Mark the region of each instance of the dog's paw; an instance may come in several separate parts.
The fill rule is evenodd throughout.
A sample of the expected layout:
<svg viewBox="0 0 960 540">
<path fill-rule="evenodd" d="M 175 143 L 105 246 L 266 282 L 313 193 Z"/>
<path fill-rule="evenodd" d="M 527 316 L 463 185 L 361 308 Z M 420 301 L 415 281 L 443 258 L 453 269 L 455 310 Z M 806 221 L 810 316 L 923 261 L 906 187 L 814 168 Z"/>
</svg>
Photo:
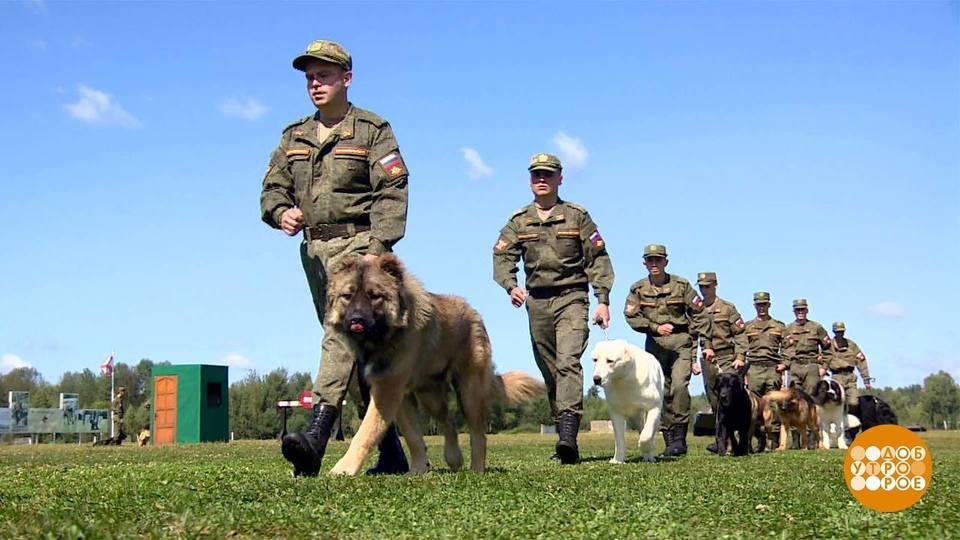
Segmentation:
<svg viewBox="0 0 960 540">
<path fill-rule="evenodd" d="M 623 464 L 626 462 L 623 460 L 621 460 L 614 457 L 609 460 L 609 463 L 614 464 Z"/>
<path fill-rule="evenodd" d="M 430 466 L 429 462 L 425 462 L 421 463 L 415 463 L 411 464 L 409 472 L 410 474 L 417 475 L 425 474 L 430 471 Z"/>
<path fill-rule="evenodd" d="M 654 455 L 652 454 L 648 454 L 641 457 L 641 461 L 645 463 L 655 463 L 656 459 Z"/>
<path fill-rule="evenodd" d="M 327 473 L 332 476 L 354 476 L 358 473 L 358 468 L 349 467 L 342 459 Z"/>
</svg>

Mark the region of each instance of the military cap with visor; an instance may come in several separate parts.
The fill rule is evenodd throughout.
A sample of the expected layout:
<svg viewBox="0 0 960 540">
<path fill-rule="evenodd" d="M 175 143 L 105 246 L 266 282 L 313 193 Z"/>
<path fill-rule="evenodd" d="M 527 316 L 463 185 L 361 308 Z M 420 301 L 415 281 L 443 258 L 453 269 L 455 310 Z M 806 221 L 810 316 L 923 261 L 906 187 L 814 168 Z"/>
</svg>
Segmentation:
<svg viewBox="0 0 960 540">
<path fill-rule="evenodd" d="M 698 274 L 698 279 L 697 283 L 700 285 L 713 285 L 717 283 L 717 277 L 715 272 L 702 272 Z"/>
<path fill-rule="evenodd" d="M 650 244 L 645 246 L 643 256 L 645 259 L 649 257 L 658 257 L 667 258 L 667 251 L 665 245 L 655 244 Z"/>
<path fill-rule="evenodd" d="M 834 332 L 846 331 L 845 330 L 845 323 L 842 321 L 837 321 L 833 323 L 832 327 Z"/>
<path fill-rule="evenodd" d="M 800 298 L 799 299 L 795 299 L 793 302 L 793 309 L 808 309 L 808 304 L 806 299 Z"/>
<path fill-rule="evenodd" d="M 305 52 L 294 59 L 292 64 L 294 68 L 301 71 L 305 71 L 307 62 L 311 60 L 317 60 L 338 65 L 348 71 L 352 70 L 352 56 L 338 43 L 327 40 L 315 40 L 308 45 Z"/>
<path fill-rule="evenodd" d="M 560 159 L 555 155 L 544 153 L 538 153 L 531 156 L 531 161 L 528 167 L 528 171 L 541 170 L 547 170 L 557 172 L 562 171 L 562 165 Z"/>
<path fill-rule="evenodd" d="M 753 296 L 754 304 L 770 304 L 771 300 L 770 293 L 761 291 L 762 292 L 755 292 Z"/>
</svg>

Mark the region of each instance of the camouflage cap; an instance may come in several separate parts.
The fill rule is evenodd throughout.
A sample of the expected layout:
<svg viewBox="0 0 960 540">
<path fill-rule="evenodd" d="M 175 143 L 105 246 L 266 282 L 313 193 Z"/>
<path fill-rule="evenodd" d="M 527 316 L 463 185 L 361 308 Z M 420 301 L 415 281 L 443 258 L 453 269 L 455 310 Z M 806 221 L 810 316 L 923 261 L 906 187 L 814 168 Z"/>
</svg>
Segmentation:
<svg viewBox="0 0 960 540">
<path fill-rule="evenodd" d="M 759 291 L 761 292 L 755 292 L 753 296 L 754 304 L 771 304 L 771 297 L 769 292 Z"/>
<path fill-rule="evenodd" d="M 298 70 L 305 71 L 306 64 L 309 60 L 314 59 L 335 64 L 340 66 L 346 70 L 352 70 L 352 59 L 350 54 L 339 44 L 335 42 L 327 40 L 315 40 L 308 45 L 305 52 L 293 60 L 293 67 Z"/>
<path fill-rule="evenodd" d="M 562 171 L 562 165 L 560 159 L 554 155 L 543 153 L 538 153 L 531 156 L 531 161 L 528 167 L 529 171 L 539 170 Z"/>
<path fill-rule="evenodd" d="M 799 299 L 795 299 L 793 302 L 793 309 L 808 309 L 808 304 L 806 299 L 800 298 Z"/>
<path fill-rule="evenodd" d="M 837 321 L 833 323 L 832 327 L 834 332 L 846 331 L 845 330 L 845 323 L 842 321 Z"/>
<path fill-rule="evenodd" d="M 667 250 L 664 245 L 656 244 L 650 244 L 645 246 L 643 254 L 643 258 L 654 257 L 660 257 L 667 258 Z"/>
<path fill-rule="evenodd" d="M 126 392 L 126 387 L 122 386 L 117 389 L 118 393 L 122 392 Z"/>
<path fill-rule="evenodd" d="M 702 272 L 698 274 L 698 285 L 711 285 L 717 283 L 717 277 L 715 272 Z"/>
</svg>

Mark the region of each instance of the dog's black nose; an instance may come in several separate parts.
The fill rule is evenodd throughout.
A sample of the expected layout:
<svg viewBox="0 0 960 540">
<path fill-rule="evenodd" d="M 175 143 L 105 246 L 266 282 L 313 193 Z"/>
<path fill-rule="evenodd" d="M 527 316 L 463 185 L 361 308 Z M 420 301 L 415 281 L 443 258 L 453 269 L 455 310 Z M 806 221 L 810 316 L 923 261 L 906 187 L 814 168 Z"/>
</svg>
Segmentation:
<svg viewBox="0 0 960 540">
<path fill-rule="evenodd" d="M 600 386 L 602 381 L 601 377 L 597 376 L 595 376 L 594 375 L 593 380 L 594 385 L 599 386 Z"/>
</svg>

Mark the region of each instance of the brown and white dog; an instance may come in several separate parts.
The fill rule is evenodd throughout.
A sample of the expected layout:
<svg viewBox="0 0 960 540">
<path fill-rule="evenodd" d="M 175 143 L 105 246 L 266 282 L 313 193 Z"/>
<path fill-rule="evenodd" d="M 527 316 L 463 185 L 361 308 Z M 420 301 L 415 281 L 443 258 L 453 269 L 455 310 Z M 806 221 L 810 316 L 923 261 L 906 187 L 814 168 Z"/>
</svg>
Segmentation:
<svg viewBox="0 0 960 540">
<path fill-rule="evenodd" d="M 817 407 L 810 395 L 794 385 L 784 389 L 769 392 L 763 397 L 772 404 L 777 404 L 780 410 L 781 424 L 779 451 L 787 449 L 788 434 L 791 428 L 797 429 L 800 435 L 800 448 L 808 448 L 808 431 L 812 432 L 815 442 L 819 446 L 820 426 L 819 415 Z"/>
<path fill-rule="evenodd" d="M 861 424 L 858 419 L 848 414 L 845 392 L 842 386 L 835 380 L 825 377 L 818 382 L 811 396 L 818 409 L 820 424 L 820 441 L 822 449 L 830 449 L 832 445 L 832 439 L 837 439 L 837 448 L 844 449 L 848 448 L 845 438 L 846 429 L 857 427 Z"/>
</svg>

